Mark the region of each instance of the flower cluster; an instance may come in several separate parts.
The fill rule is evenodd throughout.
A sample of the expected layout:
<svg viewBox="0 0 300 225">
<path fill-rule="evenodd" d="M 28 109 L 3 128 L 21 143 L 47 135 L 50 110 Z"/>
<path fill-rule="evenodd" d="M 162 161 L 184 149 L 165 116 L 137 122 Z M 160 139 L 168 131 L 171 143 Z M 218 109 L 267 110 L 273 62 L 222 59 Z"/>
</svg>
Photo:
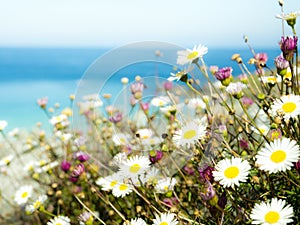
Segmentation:
<svg viewBox="0 0 300 225">
<path fill-rule="evenodd" d="M 220 67 L 204 63 L 208 48 L 202 44 L 177 52 L 177 63 L 179 67 L 173 69 L 166 81 L 155 85 L 155 94 L 147 96 L 147 88 L 152 86 L 138 75 L 130 84 L 130 78 L 122 77 L 124 105 L 112 104 L 112 94 L 90 94 L 79 100 L 78 109 L 62 108 L 59 104 L 50 107 L 47 97 L 39 99 L 37 103 L 46 116 L 51 129 L 47 132 L 40 122 L 30 133 L 17 129 L 7 132 L 8 122 L 0 120 L 0 148 L 6 151 L 0 151 L 0 176 L 4 183 L 0 193 L 0 224 L 17 224 L 21 221 L 27 224 L 65 225 L 74 224 L 86 225 L 109 224 L 144 225 L 211 224 L 299 224 L 300 152 L 300 72 L 298 58 L 298 39 L 295 28 L 296 19 L 300 12 L 276 16 L 289 24 L 293 36 L 281 36 L 278 48 L 282 53 L 273 60 L 264 52 L 256 53 L 244 38 L 253 54 L 247 64 L 240 54 L 233 54 L 232 61 L 238 65 L 239 71 L 230 66 Z M 85 124 L 78 130 L 72 128 L 73 109 L 78 111 Z M 162 52 L 156 51 L 156 56 L 163 56 Z M 76 96 L 71 95 L 70 100 L 72 104 Z M 268 65 L 271 60 L 274 65 Z"/>
</svg>

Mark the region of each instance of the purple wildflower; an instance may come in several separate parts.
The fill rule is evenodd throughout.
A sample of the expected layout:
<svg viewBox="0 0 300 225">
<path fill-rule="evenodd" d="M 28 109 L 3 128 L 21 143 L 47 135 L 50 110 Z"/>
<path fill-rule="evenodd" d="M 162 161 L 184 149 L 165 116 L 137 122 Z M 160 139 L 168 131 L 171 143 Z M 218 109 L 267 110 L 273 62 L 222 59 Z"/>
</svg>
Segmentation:
<svg viewBox="0 0 300 225">
<path fill-rule="evenodd" d="M 277 73 L 282 76 L 283 76 L 287 73 L 287 69 L 289 66 L 289 62 L 284 58 L 282 54 L 276 57 L 274 62 L 277 69 Z"/>
<path fill-rule="evenodd" d="M 115 123 L 117 123 L 121 121 L 123 116 L 122 117 L 122 113 L 120 112 L 116 112 L 114 115 L 109 118 L 109 121 Z"/>
<path fill-rule="evenodd" d="M 163 152 L 161 151 L 151 151 L 149 155 L 151 156 L 149 158 L 152 163 L 155 163 L 159 161 L 163 156 Z"/>
<path fill-rule="evenodd" d="M 74 183 L 78 181 L 78 177 L 74 177 L 70 176 L 69 179 L 70 181 Z"/>
<path fill-rule="evenodd" d="M 193 167 L 187 165 L 185 166 L 184 167 L 184 171 L 189 175 L 194 175 L 195 171 L 194 171 Z"/>
<path fill-rule="evenodd" d="M 213 176 L 212 171 L 214 171 L 214 168 L 209 166 L 210 165 L 206 165 L 202 168 L 201 168 L 198 170 L 201 178 L 203 181 L 207 180 L 205 181 L 213 182 L 214 180 Z"/>
<path fill-rule="evenodd" d="M 284 58 L 282 54 L 276 57 L 274 62 L 277 69 L 286 69 L 290 66 L 289 65 L 288 61 Z"/>
<path fill-rule="evenodd" d="M 283 56 L 287 61 L 292 60 L 294 52 L 294 51 L 297 47 L 298 36 L 288 36 L 286 37 L 282 37 L 280 43 L 280 47 L 283 54 Z"/>
<path fill-rule="evenodd" d="M 300 159 L 299 161 L 295 163 L 295 166 L 298 171 L 300 170 Z"/>
<path fill-rule="evenodd" d="M 241 100 L 244 106 L 247 107 L 251 106 L 254 102 L 251 98 L 247 97 L 243 97 Z"/>
<path fill-rule="evenodd" d="M 66 172 L 70 169 L 71 165 L 71 163 L 65 160 L 64 159 L 61 163 L 61 169 L 65 172 Z"/>
<path fill-rule="evenodd" d="M 268 57 L 266 53 L 257 53 L 254 57 L 257 62 L 258 66 L 261 66 L 261 64 L 266 64 L 266 63 L 268 59 Z"/>
<path fill-rule="evenodd" d="M 76 178 L 77 178 L 84 172 L 85 168 L 83 164 L 81 163 L 77 165 L 76 165 L 74 169 L 71 174 L 71 177 Z"/>
<path fill-rule="evenodd" d="M 137 93 L 138 92 L 143 92 L 144 86 L 145 85 L 141 82 L 138 82 L 131 84 L 130 88 L 131 90 L 131 92 L 133 95 Z"/>
<path fill-rule="evenodd" d="M 220 81 L 222 81 L 226 79 L 231 77 L 232 69 L 231 67 L 223 67 L 225 68 L 221 68 L 217 70 L 219 71 L 215 72 L 215 77 Z"/>
<path fill-rule="evenodd" d="M 84 162 L 89 160 L 90 156 L 87 154 L 82 152 L 78 152 L 76 153 L 76 157 L 80 162 Z"/>
<path fill-rule="evenodd" d="M 243 139 L 242 138 L 239 142 L 240 147 L 243 149 L 248 149 L 249 145 L 247 141 Z"/>
</svg>

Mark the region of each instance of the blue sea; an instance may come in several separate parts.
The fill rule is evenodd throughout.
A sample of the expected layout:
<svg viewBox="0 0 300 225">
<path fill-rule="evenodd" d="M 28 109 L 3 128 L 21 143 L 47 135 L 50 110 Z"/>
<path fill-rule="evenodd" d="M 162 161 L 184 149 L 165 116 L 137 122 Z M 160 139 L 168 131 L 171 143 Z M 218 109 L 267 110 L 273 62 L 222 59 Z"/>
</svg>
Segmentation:
<svg viewBox="0 0 300 225">
<path fill-rule="evenodd" d="M 101 65 L 101 58 L 111 52 L 111 49 L 97 48 L 0 48 L 0 120 L 6 120 L 8 124 L 7 130 L 11 130 L 16 127 L 23 128 L 33 128 L 37 122 L 42 122 L 47 130 L 48 123 L 48 119 L 41 109 L 37 106 L 36 99 L 47 96 L 49 99 L 49 106 L 53 107 L 55 103 L 60 103 L 61 108 L 70 106 L 69 95 L 78 93 L 78 86 L 82 89 L 83 80 L 87 80 L 91 75 L 95 80 L 95 85 L 101 87 L 100 93 L 110 93 L 114 95 L 118 94 L 122 88 L 120 80 L 123 77 L 128 77 L 131 82 L 136 75 L 149 77 L 156 76 L 167 78 L 174 69 L 174 65 L 164 62 L 163 57 L 169 53 L 161 52 L 162 56 L 155 56 L 153 51 L 153 58 L 163 62 L 154 62 L 150 60 L 145 62 L 141 62 L 135 61 L 126 55 L 118 57 L 112 58 L 107 57 Z M 229 66 L 233 67 L 233 74 L 236 75 L 242 74 L 237 65 L 231 59 L 232 54 L 239 53 L 246 62 L 252 56 L 249 49 L 235 49 L 210 49 L 204 58 L 207 65 L 217 65 L 220 67 Z M 269 57 L 268 65 L 273 68 L 273 58 L 280 54 L 280 49 L 256 49 L 256 52 L 267 52 Z M 143 54 L 140 49 L 127 49 L 128 55 Z M 87 87 L 86 94 L 90 91 Z M 110 77 L 106 72 L 110 71 Z M 124 63 L 118 64 L 120 60 Z M 128 63 L 131 59 L 133 63 Z M 92 88 L 91 91 L 97 90 Z"/>
</svg>

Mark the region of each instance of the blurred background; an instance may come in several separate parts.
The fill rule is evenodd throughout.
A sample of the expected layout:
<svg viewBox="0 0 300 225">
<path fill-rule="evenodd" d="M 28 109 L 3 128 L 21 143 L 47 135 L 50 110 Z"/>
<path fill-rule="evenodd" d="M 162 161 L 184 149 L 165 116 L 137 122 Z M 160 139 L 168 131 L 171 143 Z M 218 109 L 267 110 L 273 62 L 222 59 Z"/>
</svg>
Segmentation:
<svg viewBox="0 0 300 225">
<path fill-rule="evenodd" d="M 246 0 L 242 1 L 236 0 L 222 1 L 188 0 L 183 2 L 178 0 L 153 1 L 129 0 L 125 1 L 117 0 L 106 1 L 92 0 L 83 1 L 79 0 L 12 0 L 8 1 L 0 0 L 1 5 L 0 10 L 0 120 L 5 120 L 9 123 L 8 130 L 18 127 L 30 128 L 40 121 L 47 124 L 48 119 L 37 105 L 36 99 L 48 96 L 50 106 L 58 102 L 63 106 L 69 106 L 69 94 L 75 94 L 78 83 L 85 72 L 94 61 L 102 55 L 111 50 L 130 43 L 144 41 L 159 41 L 171 43 L 187 48 L 191 48 L 196 44 L 204 44 L 209 48 L 209 52 L 204 58 L 208 65 L 233 66 L 230 58 L 233 53 L 240 53 L 246 59 L 252 57 L 243 40 L 243 36 L 247 35 L 250 43 L 256 52 L 267 52 L 269 56 L 268 66 L 273 67 L 273 58 L 280 53 L 278 43 L 282 34 L 282 22 L 274 16 L 282 12 L 277 1 Z M 286 0 L 284 7 L 286 13 L 300 10 L 300 2 L 296 0 Z M 239 75 L 239 71 L 234 68 L 234 75 Z M 286 34 L 291 34 L 285 25 Z M 137 73 L 143 73 L 141 66 Z M 299 24 L 295 24 L 298 30 Z"/>
</svg>

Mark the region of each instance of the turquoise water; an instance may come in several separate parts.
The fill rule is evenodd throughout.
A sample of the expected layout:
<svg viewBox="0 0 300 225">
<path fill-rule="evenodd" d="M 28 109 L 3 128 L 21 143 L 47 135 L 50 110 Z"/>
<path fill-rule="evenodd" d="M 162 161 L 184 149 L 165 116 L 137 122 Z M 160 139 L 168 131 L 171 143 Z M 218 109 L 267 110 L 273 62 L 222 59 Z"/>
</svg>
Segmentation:
<svg viewBox="0 0 300 225">
<path fill-rule="evenodd" d="M 0 48 L 0 120 L 5 120 L 9 123 L 7 130 L 10 130 L 16 127 L 32 128 L 37 122 L 41 122 L 48 126 L 48 119 L 37 105 L 36 100 L 41 97 L 48 96 L 50 107 L 59 102 L 62 106 L 69 106 L 69 95 L 76 93 L 77 85 L 85 72 L 94 61 L 102 55 L 106 53 L 109 49 L 69 49 L 25 48 Z M 120 78 L 125 76 L 133 80 L 135 75 L 148 76 L 157 74 L 166 78 L 173 69 L 171 65 L 160 64 L 149 62 L 145 63 L 140 63 L 121 68 L 112 75 L 108 84 L 104 85 L 103 93 L 109 92 L 116 95 L 122 88 Z M 231 49 L 210 49 L 208 54 L 204 58 L 207 65 L 218 65 L 219 67 L 232 66 L 234 70 L 233 75 L 240 75 L 238 67 L 230 60 L 232 53 L 240 53 L 246 62 L 251 56 L 249 49 L 241 49 L 237 50 Z M 281 53 L 279 49 L 260 49 L 255 52 L 265 52 L 269 54 L 269 66 L 273 68 L 273 58 Z"/>
</svg>

